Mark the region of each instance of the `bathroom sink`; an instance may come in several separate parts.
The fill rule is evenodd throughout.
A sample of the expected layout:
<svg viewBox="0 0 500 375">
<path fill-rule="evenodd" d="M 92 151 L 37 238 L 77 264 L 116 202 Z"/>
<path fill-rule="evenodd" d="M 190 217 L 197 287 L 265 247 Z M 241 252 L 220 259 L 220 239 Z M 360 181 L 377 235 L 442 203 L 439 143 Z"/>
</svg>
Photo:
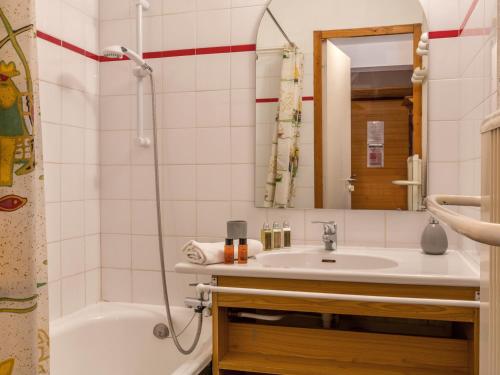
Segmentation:
<svg viewBox="0 0 500 375">
<path fill-rule="evenodd" d="M 399 266 L 396 261 L 382 257 L 366 255 L 351 254 L 339 253 L 327 251 L 296 251 L 292 252 L 286 251 L 275 251 L 277 252 L 261 253 L 256 256 L 257 261 L 265 267 L 282 268 L 316 269 L 331 270 L 374 270 L 391 268 Z"/>
</svg>

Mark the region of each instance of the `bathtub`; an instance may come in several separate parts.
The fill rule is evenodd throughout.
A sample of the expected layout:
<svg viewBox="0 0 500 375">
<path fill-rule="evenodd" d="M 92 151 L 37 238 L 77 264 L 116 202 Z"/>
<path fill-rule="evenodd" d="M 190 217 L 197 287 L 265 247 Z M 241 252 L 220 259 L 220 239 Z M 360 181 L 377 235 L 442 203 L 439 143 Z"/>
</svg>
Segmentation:
<svg viewBox="0 0 500 375">
<path fill-rule="evenodd" d="M 192 354 L 187 356 L 181 354 L 177 351 L 171 338 L 160 340 L 153 335 L 153 327 L 158 323 L 165 322 L 164 308 L 160 306 L 102 302 L 51 322 L 50 326 L 51 338 L 51 375 L 197 375 L 211 362 L 211 318 L 204 318 L 202 335 L 198 346 Z M 190 321 L 194 311 L 181 307 L 174 307 L 171 312 L 178 332 Z M 185 348 L 191 343 L 196 329 L 196 317 L 180 337 L 181 342 Z"/>
</svg>

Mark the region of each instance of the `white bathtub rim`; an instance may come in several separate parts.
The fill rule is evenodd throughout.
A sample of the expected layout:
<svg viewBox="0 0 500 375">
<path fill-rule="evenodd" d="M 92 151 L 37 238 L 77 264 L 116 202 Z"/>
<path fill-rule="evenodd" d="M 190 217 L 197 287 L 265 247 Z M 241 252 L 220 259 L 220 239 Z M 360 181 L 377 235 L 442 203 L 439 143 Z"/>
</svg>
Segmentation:
<svg viewBox="0 0 500 375">
<path fill-rule="evenodd" d="M 129 303 L 109 302 L 98 302 L 97 304 L 91 305 L 73 313 L 54 320 L 50 322 L 50 335 L 53 336 L 61 334 L 68 330 L 78 329 L 89 324 L 89 321 L 105 319 L 118 320 L 134 318 L 134 316 L 143 317 L 145 313 L 152 316 L 153 319 L 166 323 L 164 307 L 160 305 L 153 305 Z M 212 342 L 211 335 L 200 341 L 191 358 L 186 356 L 186 361 L 177 368 L 171 375 L 196 375 L 200 372 L 211 362 L 212 356 Z M 183 307 L 175 306 L 172 309 L 173 316 L 183 317 L 183 322 L 182 329 L 191 319 L 194 310 Z M 203 325 L 211 325 L 211 319 L 204 318 Z M 191 325 L 196 324 L 196 316 L 191 323 Z M 172 341 L 172 337 L 167 339 Z"/>
</svg>

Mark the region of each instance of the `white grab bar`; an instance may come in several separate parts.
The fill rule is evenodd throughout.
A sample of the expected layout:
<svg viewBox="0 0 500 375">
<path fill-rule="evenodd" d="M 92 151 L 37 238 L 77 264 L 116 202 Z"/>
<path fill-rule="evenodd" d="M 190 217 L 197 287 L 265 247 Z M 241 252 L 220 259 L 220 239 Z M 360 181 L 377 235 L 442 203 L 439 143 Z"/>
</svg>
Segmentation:
<svg viewBox="0 0 500 375">
<path fill-rule="evenodd" d="M 475 241 L 494 246 L 500 246 L 500 224 L 489 223 L 462 215 L 444 207 L 446 205 L 477 207 L 481 207 L 481 197 L 477 196 L 465 196 L 443 195 L 432 195 L 427 197 L 426 201 L 429 212 L 438 219 L 450 226 L 453 230 Z"/>
<path fill-rule="evenodd" d="M 341 294 L 310 292 L 260 289 L 229 287 L 222 287 L 204 284 L 198 284 L 196 288 L 200 296 L 205 292 L 252 295 L 280 297 L 303 298 L 321 299 L 343 301 L 367 302 L 382 303 L 419 305 L 440 306 L 475 308 L 480 308 L 480 301 L 453 300 L 400 297 L 376 296 Z"/>
</svg>

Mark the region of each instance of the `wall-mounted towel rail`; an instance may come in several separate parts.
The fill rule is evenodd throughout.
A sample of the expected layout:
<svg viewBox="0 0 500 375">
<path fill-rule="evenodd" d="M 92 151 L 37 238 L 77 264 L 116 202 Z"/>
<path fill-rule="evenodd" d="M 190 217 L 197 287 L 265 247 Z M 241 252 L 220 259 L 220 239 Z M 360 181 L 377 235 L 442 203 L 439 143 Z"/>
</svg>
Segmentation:
<svg viewBox="0 0 500 375">
<path fill-rule="evenodd" d="M 277 290 L 228 287 L 220 287 L 212 285 L 202 284 L 198 284 L 196 288 L 200 296 L 205 292 L 209 292 L 235 294 L 254 295 L 280 297 L 303 298 L 321 299 L 343 301 L 367 302 L 378 303 L 403 304 L 414 305 L 444 306 L 474 308 L 479 308 L 481 302 L 477 301 L 455 300 L 416 298 L 398 297 L 376 296 L 341 294 L 293 291 Z"/>
<path fill-rule="evenodd" d="M 481 207 L 481 197 L 477 196 L 465 196 L 443 195 L 432 195 L 426 198 L 427 208 L 431 214 L 451 227 L 455 231 L 475 241 L 494 246 L 500 246 L 500 224 L 494 224 L 471 218 L 460 214 L 444 207 L 446 205 L 460 206 Z"/>
</svg>

